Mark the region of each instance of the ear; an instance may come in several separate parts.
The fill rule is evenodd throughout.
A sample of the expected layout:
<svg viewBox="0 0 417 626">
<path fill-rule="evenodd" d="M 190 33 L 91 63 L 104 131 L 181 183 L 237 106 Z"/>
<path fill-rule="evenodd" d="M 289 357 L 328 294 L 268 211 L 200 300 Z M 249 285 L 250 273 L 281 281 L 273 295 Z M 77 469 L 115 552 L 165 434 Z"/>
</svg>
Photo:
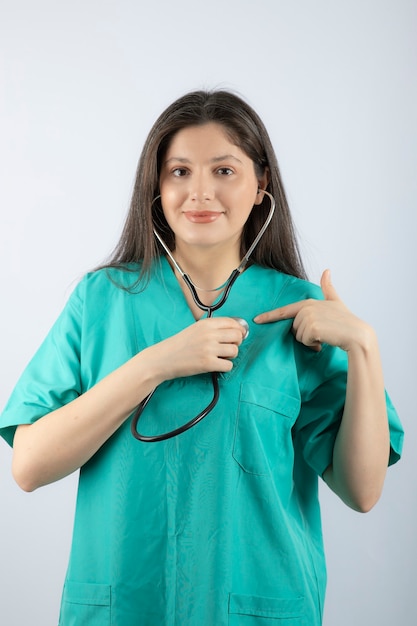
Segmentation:
<svg viewBox="0 0 417 626">
<path fill-rule="evenodd" d="M 267 167 L 266 166 L 263 176 L 260 178 L 258 178 L 258 189 L 261 191 L 258 191 L 254 204 L 256 205 L 260 205 L 264 199 L 265 195 L 261 190 L 265 190 L 269 184 L 270 176 L 269 168 Z"/>
</svg>

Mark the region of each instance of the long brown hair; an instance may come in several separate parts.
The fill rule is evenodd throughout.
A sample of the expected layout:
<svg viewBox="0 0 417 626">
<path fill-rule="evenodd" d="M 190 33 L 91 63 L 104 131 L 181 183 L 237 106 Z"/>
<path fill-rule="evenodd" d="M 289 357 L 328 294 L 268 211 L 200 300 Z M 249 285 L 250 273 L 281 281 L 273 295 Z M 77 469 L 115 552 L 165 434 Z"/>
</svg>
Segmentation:
<svg viewBox="0 0 417 626">
<path fill-rule="evenodd" d="M 256 173 L 260 177 L 268 167 L 269 179 L 267 189 L 275 198 L 276 210 L 270 224 L 251 257 L 251 262 L 302 278 L 306 277 L 296 239 L 295 232 L 274 150 L 264 124 L 254 110 L 238 96 L 228 91 L 197 91 L 189 93 L 175 101 L 159 116 L 148 135 L 139 160 L 129 212 L 119 241 L 105 267 L 125 267 L 129 263 L 141 262 L 141 278 L 148 276 L 154 259 L 165 253 L 153 235 L 154 225 L 163 236 L 169 248 L 174 249 L 174 234 L 166 221 L 159 201 L 154 201 L 159 194 L 159 181 L 161 164 L 172 139 L 177 132 L 184 128 L 214 122 L 222 125 L 230 140 L 247 154 L 253 161 Z M 242 233 L 241 252 L 243 256 L 260 230 L 269 212 L 270 202 L 266 194 L 262 203 L 249 217 Z"/>
</svg>

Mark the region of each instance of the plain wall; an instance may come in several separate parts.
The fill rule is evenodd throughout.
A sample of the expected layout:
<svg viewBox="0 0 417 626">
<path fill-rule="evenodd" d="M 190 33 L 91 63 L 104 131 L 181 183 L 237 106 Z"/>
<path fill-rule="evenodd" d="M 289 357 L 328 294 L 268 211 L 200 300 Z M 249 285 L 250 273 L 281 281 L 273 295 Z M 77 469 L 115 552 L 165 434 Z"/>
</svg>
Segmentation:
<svg viewBox="0 0 417 626">
<path fill-rule="evenodd" d="M 417 500 L 416 486 L 417 456 L 414 452 L 417 430 L 411 391 L 416 385 L 416 350 L 415 313 L 416 309 L 417 97 L 417 4 L 412 0 L 291 1 L 271 0 L 186 1 L 80 0 L 61 2 L 50 0 L 2 0 L 0 7 L 0 255 L 1 289 L 0 324 L 0 408 L 4 405 L 18 377 L 57 316 L 79 277 L 106 257 L 116 243 L 127 210 L 138 156 L 149 128 L 162 109 L 188 89 L 222 87 L 238 91 L 257 109 L 267 126 L 277 152 L 310 278 L 317 283 L 324 268 L 331 267 L 335 286 L 349 307 L 375 327 L 379 336 L 387 387 L 407 430 L 403 461 L 389 471 L 383 498 L 366 516 L 351 511 L 324 487 L 322 505 L 329 578 L 325 626 L 416 625 L 415 584 Z M 18 490 L 10 475 L 11 449 L 0 443 L 0 623 L 9 626 L 52 626 L 57 623 L 60 596 L 69 551 L 77 481 L 76 475 L 29 495 Z"/>
</svg>

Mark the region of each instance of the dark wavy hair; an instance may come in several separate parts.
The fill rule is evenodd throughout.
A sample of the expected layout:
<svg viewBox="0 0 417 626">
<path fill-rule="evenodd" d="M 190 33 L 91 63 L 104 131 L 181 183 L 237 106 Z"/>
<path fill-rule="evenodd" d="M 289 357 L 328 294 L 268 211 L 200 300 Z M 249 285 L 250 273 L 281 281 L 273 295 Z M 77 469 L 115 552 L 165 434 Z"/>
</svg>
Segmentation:
<svg viewBox="0 0 417 626">
<path fill-rule="evenodd" d="M 268 167 L 269 179 L 267 190 L 275 197 L 276 211 L 265 233 L 251 256 L 250 262 L 302 278 L 306 277 L 296 239 L 295 232 L 284 189 L 275 153 L 265 126 L 255 111 L 241 98 L 227 90 L 190 92 L 172 103 L 157 119 L 146 140 L 139 160 L 130 207 L 120 239 L 108 261 L 103 267 L 124 267 L 128 264 L 141 262 L 141 278 L 148 276 L 154 260 L 165 253 L 153 233 L 154 225 L 163 236 L 169 248 L 174 250 L 175 244 L 174 234 L 166 221 L 159 201 L 153 202 L 159 194 L 159 182 L 161 165 L 171 141 L 176 133 L 185 128 L 213 122 L 222 126 L 230 141 L 244 151 L 254 164 L 256 175 L 261 177 Z M 244 227 L 241 244 L 242 258 L 260 230 L 269 212 L 270 202 L 266 194 L 261 205 L 251 213 Z"/>
</svg>

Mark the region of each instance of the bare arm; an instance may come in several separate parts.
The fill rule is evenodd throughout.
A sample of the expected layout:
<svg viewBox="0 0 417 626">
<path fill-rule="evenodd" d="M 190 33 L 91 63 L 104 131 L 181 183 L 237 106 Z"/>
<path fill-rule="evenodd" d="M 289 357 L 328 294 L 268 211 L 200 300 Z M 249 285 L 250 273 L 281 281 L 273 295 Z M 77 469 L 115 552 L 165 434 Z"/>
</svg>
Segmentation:
<svg viewBox="0 0 417 626">
<path fill-rule="evenodd" d="M 233 367 L 231 359 L 237 356 L 238 348 L 243 338 L 242 326 L 234 320 L 227 318 L 214 318 L 197 322 L 178 334 L 142 351 L 70 403 L 46 415 L 31 425 L 20 425 L 15 433 L 13 460 L 13 474 L 17 483 L 26 491 L 32 491 L 38 487 L 55 481 L 71 473 L 87 462 L 128 417 L 144 397 L 163 381 L 177 377 L 212 371 L 228 371 Z"/>
<path fill-rule="evenodd" d="M 255 321 L 262 323 L 294 318 L 293 328 L 297 340 L 317 351 L 321 349 L 321 343 L 326 343 L 343 348 L 348 353 L 348 374 L 345 405 L 342 421 L 335 443 L 332 465 L 325 471 L 324 478 L 328 485 L 353 509 L 364 512 L 370 510 L 379 499 L 383 485 L 389 457 L 389 434 L 382 369 L 376 336 L 372 328 L 352 314 L 338 297 L 330 281 L 330 274 L 327 270 L 322 277 L 321 285 L 325 297 L 325 301 L 306 300 L 289 305 L 261 315 Z"/>
<path fill-rule="evenodd" d="M 358 511 L 367 512 L 375 505 L 381 494 L 388 464 L 390 445 L 384 386 L 377 341 L 372 329 L 364 328 L 363 339 L 347 351 L 349 364 L 345 406 L 342 421 L 335 443 L 333 455 L 333 463 L 324 474 L 325 481 L 349 506 Z"/>
</svg>

